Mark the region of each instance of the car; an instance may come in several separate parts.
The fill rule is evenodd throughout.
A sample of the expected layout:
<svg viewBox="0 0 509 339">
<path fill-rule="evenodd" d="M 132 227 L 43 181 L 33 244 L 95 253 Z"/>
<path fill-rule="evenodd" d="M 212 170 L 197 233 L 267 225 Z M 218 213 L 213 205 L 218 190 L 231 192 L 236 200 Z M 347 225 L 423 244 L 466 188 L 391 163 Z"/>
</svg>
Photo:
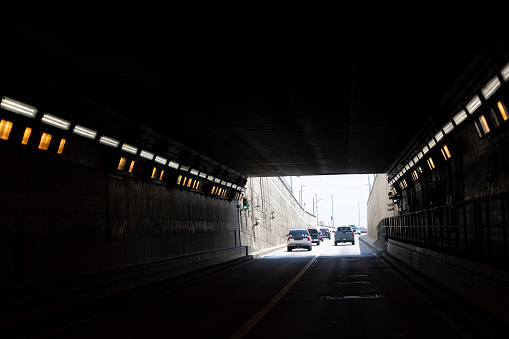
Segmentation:
<svg viewBox="0 0 509 339">
<path fill-rule="evenodd" d="M 288 252 L 292 251 L 295 248 L 305 248 L 309 251 L 313 250 L 312 249 L 312 240 L 308 230 L 306 229 L 291 229 L 287 237 L 287 248 Z"/>
<path fill-rule="evenodd" d="M 339 243 L 347 242 L 351 242 L 352 245 L 355 245 L 355 235 L 353 230 L 352 227 L 348 226 L 342 226 L 338 227 L 335 233 L 334 244 L 336 245 Z"/>
<path fill-rule="evenodd" d="M 311 237 L 313 243 L 317 243 L 317 245 L 320 245 L 319 233 L 318 229 L 314 228 L 310 228 L 306 229 L 308 230 Z"/>
<path fill-rule="evenodd" d="M 318 240 L 323 241 L 323 235 L 321 231 L 318 232 L 319 238 L 320 239 Z"/>
<path fill-rule="evenodd" d="M 350 225 L 350 226 L 354 232 L 355 233 L 360 235 L 361 233 L 361 231 L 359 227 L 354 225 Z"/>
<path fill-rule="evenodd" d="M 321 228 L 320 231 L 322 232 L 323 238 L 326 238 L 331 239 L 331 235 L 329 229 L 325 228 Z"/>
<path fill-rule="evenodd" d="M 360 227 L 361 233 L 366 233 L 367 231 L 367 227 L 363 226 Z"/>
</svg>

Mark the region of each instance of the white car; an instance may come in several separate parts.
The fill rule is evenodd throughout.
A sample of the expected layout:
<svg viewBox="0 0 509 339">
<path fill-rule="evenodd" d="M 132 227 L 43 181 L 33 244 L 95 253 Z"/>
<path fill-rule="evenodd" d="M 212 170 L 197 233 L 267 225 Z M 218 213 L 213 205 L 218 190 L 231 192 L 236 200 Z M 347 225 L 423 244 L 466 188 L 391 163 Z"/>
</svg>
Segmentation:
<svg viewBox="0 0 509 339">
<path fill-rule="evenodd" d="M 312 240 L 308 230 L 306 229 L 291 229 L 287 237 L 287 248 L 288 252 L 292 251 L 295 248 L 305 248 L 309 251 L 313 250 L 312 249 Z"/>
</svg>

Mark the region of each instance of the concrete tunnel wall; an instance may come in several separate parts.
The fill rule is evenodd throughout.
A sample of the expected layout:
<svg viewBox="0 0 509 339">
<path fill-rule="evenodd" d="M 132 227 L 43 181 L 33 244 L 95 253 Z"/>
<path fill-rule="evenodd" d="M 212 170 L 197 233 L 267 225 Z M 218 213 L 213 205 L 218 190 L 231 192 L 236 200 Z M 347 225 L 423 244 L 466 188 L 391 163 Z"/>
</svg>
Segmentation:
<svg viewBox="0 0 509 339">
<path fill-rule="evenodd" d="M 239 211 L 240 201 L 217 198 L 177 188 L 104 172 L 87 166 L 7 150 L 2 152 L 2 165 L 0 169 L 0 225 L 0 285 L 2 290 L 22 285 L 27 285 L 168 261 L 180 258 L 197 258 L 188 260 L 189 266 L 207 265 L 201 256 L 205 253 L 217 253 L 210 264 L 226 261 L 246 254 L 246 249 L 224 252 L 247 245 L 250 252 L 285 244 L 289 228 L 315 225 L 313 216 L 302 210 L 280 178 L 249 178 L 246 193 L 251 204 L 247 211 Z"/>
</svg>

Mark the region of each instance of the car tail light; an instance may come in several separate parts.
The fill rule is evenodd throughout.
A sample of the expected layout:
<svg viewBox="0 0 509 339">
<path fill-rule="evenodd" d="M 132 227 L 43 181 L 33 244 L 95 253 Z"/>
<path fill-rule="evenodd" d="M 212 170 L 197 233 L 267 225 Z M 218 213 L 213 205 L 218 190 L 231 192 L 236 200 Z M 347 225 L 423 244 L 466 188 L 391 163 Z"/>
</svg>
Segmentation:
<svg viewBox="0 0 509 339">
<path fill-rule="evenodd" d="M 287 237 L 287 241 L 288 243 L 290 238 L 288 237 Z"/>
<path fill-rule="evenodd" d="M 308 236 L 308 241 L 311 241 L 311 237 Z"/>
<path fill-rule="evenodd" d="M 355 236 L 353 230 L 352 233 L 353 238 Z"/>
</svg>

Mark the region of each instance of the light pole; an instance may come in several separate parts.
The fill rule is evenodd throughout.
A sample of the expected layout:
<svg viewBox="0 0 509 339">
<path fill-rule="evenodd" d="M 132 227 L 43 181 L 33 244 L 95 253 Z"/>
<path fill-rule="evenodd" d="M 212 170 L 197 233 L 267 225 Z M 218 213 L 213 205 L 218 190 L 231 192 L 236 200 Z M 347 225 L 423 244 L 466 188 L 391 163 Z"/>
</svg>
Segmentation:
<svg viewBox="0 0 509 339">
<path fill-rule="evenodd" d="M 332 209 L 332 213 L 331 217 L 332 227 L 334 227 L 334 215 L 333 211 L 334 207 L 333 200 L 334 195 L 331 195 Z"/>
<path fill-rule="evenodd" d="M 299 202 L 302 208 L 303 198 L 303 192 L 302 187 L 305 187 L 305 185 L 301 185 L 301 188 L 299 194 Z"/>
<path fill-rule="evenodd" d="M 316 195 L 315 193 L 316 200 L 315 198 L 316 210 L 317 224 L 319 220 L 318 215 L 318 202 L 322 200 L 325 200 L 323 199 L 318 199 L 317 193 Z"/>
</svg>

